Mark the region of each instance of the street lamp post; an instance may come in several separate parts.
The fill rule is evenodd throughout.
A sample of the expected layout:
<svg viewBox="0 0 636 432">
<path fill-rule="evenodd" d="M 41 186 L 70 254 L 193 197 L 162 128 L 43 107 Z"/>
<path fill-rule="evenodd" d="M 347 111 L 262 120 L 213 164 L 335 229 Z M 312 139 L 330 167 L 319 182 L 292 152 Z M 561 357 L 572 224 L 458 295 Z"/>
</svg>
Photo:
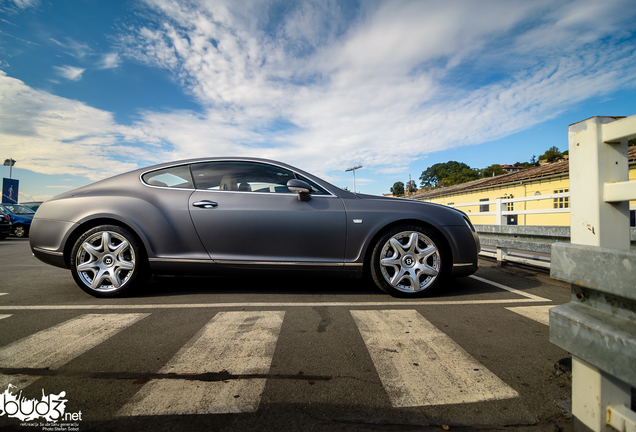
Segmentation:
<svg viewBox="0 0 636 432">
<path fill-rule="evenodd" d="M 353 184 L 354 188 L 353 192 L 356 193 L 355 176 L 355 170 L 358 169 L 362 168 L 362 166 L 360 165 L 356 165 L 356 166 L 346 169 L 345 172 L 353 171 Z"/>
<path fill-rule="evenodd" d="M 11 158 L 9 159 L 5 159 L 3 166 L 9 166 L 10 168 L 10 175 L 9 177 L 11 180 L 12 176 L 12 168 L 16 162 L 16 161 Z"/>
</svg>

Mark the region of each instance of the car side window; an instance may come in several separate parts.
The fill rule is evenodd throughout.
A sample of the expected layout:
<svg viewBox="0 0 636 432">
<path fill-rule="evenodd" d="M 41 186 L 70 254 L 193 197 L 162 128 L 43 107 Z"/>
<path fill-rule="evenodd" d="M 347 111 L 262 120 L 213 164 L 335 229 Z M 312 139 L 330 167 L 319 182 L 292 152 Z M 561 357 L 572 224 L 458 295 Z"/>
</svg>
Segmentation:
<svg viewBox="0 0 636 432">
<path fill-rule="evenodd" d="M 166 168 L 146 173 L 141 177 L 146 184 L 153 186 L 176 188 L 194 189 L 194 186 L 191 175 L 190 170 L 188 165 Z"/>
<path fill-rule="evenodd" d="M 190 165 L 197 189 L 244 192 L 281 193 L 291 193 L 286 185 L 289 180 L 295 178 L 294 173 L 281 167 L 255 162 L 223 161 L 201 163 Z"/>
<path fill-rule="evenodd" d="M 330 195 L 330 193 L 323 188 L 307 178 L 300 175 L 296 175 L 298 179 L 304 181 L 310 185 L 312 189 L 311 195 Z"/>
</svg>

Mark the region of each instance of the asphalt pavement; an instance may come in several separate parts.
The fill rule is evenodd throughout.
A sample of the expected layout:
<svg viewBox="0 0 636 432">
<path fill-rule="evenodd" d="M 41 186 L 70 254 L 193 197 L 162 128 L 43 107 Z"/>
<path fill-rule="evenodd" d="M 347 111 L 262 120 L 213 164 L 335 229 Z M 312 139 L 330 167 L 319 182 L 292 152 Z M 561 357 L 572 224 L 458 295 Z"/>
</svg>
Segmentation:
<svg viewBox="0 0 636 432">
<path fill-rule="evenodd" d="M 132 297 L 96 300 L 76 287 L 69 271 L 45 265 L 31 256 L 27 240 L 10 238 L 0 242 L 0 390 L 5 412 L 0 417 L 1 430 L 159 431 L 202 430 L 226 431 L 453 430 L 555 430 L 571 428 L 568 354 L 548 342 L 548 308 L 570 301 L 569 286 L 551 279 L 546 271 L 517 266 L 498 268 L 494 262 L 481 260 L 479 271 L 472 277 L 450 280 L 434 295 L 414 300 L 392 298 L 364 280 L 319 277 L 308 274 L 271 275 L 238 273 L 231 277 L 178 277 L 156 278 Z M 7 404 L 21 391 L 21 412 L 11 415 L 17 405 Z M 55 400 L 66 402 L 44 416 Z M 53 422 L 60 412 L 66 417 Z"/>
</svg>

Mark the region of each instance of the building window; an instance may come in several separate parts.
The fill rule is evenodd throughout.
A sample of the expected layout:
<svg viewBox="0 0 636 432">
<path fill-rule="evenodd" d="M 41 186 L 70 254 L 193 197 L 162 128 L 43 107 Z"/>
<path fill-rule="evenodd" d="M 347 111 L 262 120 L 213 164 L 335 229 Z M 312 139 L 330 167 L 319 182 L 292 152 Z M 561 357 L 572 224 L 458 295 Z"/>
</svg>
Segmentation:
<svg viewBox="0 0 636 432">
<path fill-rule="evenodd" d="M 554 207 L 555 209 L 562 208 L 569 208 L 569 197 L 560 197 L 558 198 L 554 198 Z M 561 190 L 554 190 L 555 195 L 556 194 L 561 193 L 565 193 L 569 192 L 569 189 L 563 189 Z"/>
<path fill-rule="evenodd" d="M 489 205 L 487 204 L 483 205 L 480 205 L 480 212 L 489 212 Z M 480 199 L 480 202 L 489 201 L 489 199 L 487 198 L 483 199 Z"/>
</svg>

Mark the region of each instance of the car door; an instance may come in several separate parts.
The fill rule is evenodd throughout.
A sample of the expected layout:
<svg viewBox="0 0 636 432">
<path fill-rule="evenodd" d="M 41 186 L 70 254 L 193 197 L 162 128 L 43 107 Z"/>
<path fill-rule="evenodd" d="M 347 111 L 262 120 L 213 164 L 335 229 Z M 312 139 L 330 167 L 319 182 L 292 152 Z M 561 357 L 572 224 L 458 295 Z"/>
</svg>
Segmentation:
<svg viewBox="0 0 636 432">
<path fill-rule="evenodd" d="M 275 165 L 258 162 L 234 161 L 214 161 L 190 165 L 197 190 L 190 197 L 189 208 L 194 225 L 211 258 L 218 262 L 250 262 L 288 264 L 300 263 L 328 265 L 342 264 L 344 259 L 346 230 L 345 210 L 341 199 L 327 192 L 313 195 L 309 201 L 301 201 L 285 187 L 287 181 L 296 177 L 292 171 Z"/>
</svg>

